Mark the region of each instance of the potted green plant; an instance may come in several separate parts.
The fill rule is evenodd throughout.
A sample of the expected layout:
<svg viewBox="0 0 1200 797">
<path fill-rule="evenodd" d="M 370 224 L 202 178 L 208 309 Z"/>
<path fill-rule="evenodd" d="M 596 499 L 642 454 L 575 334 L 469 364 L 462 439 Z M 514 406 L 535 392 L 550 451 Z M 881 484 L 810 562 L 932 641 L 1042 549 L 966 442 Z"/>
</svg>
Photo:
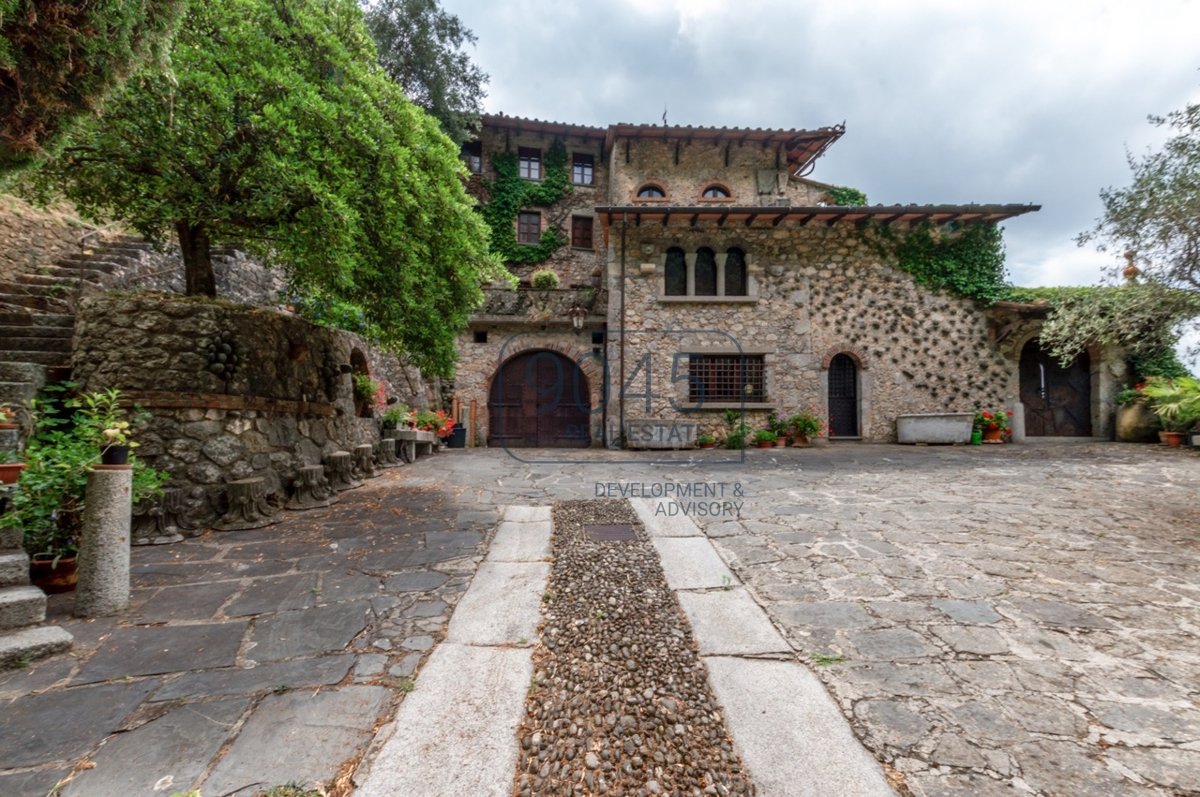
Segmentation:
<svg viewBox="0 0 1200 797">
<path fill-rule="evenodd" d="M 407 406 L 401 403 L 391 407 L 383 413 L 381 420 L 383 429 L 395 429 L 405 422 L 409 414 L 409 410 Z"/>
<path fill-rule="evenodd" d="M 129 428 L 116 425 L 128 419 L 126 411 L 119 406 L 119 394 L 116 390 L 70 396 L 65 386 L 50 386 L 46 398 L 34 399 L 31 411 L 33 431 L 25 450 L 26 467 L 12 496 L 10 512 L 0 517 L 0 527 L 20 528 L 23 535 L 23 544 L 31 560 L 31 580 L 48 591 L 62 591 L 73 588 L 74 558 L 82 525 L 88 472 L 100 462 L 103 450 L 121 439 L 131 442 Z M 168 477 L 165 472 L 154 470 L 130 453 L 128 464 L 133 471 L 132 502 L 159 494 Z M 105 435 L 108 429 L 119 429 L 120 435 Z"/>
<path fill-rule="evenodd" d="M 556 272 L 550 269 L 539 269 L 532 272 L 530 276 L 530 284 L 533 290 L 544 291 L 557 289 L 560 284 L 560 280 Z"/>
<path fill-rule="evenodd" d="M 1185 433 L 1196 425 L 1200 418 L 1200 381 L 1192 377 L 1179 377 L 1174 379 L 1154 378 L 1148 379 L 1141 391 L 1160 420 L 1164 429 L 1165 442 L 1168 446 L 1177 447 L 1181 445 Z"/>
<path fill-rule="evenodd" d="M 697 436 L 697 447 L 704 449 L 712 449 L 715 445 L 715 438 L 712 434 L 706 433 L 702 433 Z"/>
<path fill-rule="evenodd" d="M 774 447 L 777 437 L 776 433 L 768 429 L 760 429 L 755 432 L 754 437 L 756 443 L 759 448 L 765 448 Z"/>
<path fill-rule="evenodd" d="M 775 443 L 776 447 L 786 447 L 788 443 L 788 424 L 787 419 L 781 418 L 773 412 L 768 415 L 767 428 L 776 435 Z"/>
<path fill-rule="evenodd" d="M 19 429 L 20 425 L 18 421 L 15 408 L 8 404 L 0 404 L 0 429 L 10 430 L 15 429 Z"/>
<path fill-rule="evenodd" d="M 824 423 L 814 408 L 810 407 L 796 413 L 787 419 L 786 424 L 788 430 L 793 437 L 794 445 L 799 446 L 807 446 L 813 438 L 818 437 L 824 429 Z"/>
</svg>

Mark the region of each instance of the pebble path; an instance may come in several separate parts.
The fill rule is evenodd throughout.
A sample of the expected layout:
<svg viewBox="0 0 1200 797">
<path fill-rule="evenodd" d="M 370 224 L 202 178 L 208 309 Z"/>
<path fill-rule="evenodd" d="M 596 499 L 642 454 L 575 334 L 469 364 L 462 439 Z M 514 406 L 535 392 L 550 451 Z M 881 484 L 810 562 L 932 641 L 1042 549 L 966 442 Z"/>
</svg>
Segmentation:
<svg viewBox="0 0 1200 797">
<path fill-rule="evenodd" d="M 534 656 L 535 672 L 518 736 L 520 748 L 513 792 L 517 797 L 552 795 L 753 795 L 756 791 L 727 731 L 690 630 L 665 580 L 655 551 L 626 501 L 610 501 L 567 501 L 554 507 L 553 564 L 544 603 L 545 620 Z M 636 532 L 636 541 L 598 541 L 585 534 L 586 524 L 629 524 Z"/>
</svg>

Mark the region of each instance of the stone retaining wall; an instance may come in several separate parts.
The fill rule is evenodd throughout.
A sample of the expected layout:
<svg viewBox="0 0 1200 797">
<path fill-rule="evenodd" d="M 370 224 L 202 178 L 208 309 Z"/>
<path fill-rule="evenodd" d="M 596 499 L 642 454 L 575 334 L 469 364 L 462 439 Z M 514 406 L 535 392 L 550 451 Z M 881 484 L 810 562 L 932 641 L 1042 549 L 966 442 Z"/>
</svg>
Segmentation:
<svg viewBox="0 0 1200 797">
<path fill-rule="evenodd" d="M 270 488 L 287 492 L 299 466 L 320 463 L 328 453 L 379 441 L 379 408 L 371 408 L 372 417 L 358 417 L 351 379 L 344 369 L 361 357 L 372 377 L 384 385 L 385 393 L 413 406 L 434 405 L 432 390 L 416 372 L 349 333 L 319 327 L 293 315 L 219 301 L 154 294 L 107 293 L 85 297 L 80 306 L 73 358 L 73 376 L 84 391 L 116 387 L 143 405 L 153 418 L 137 437 L 143 445 L 136 452 L 151 464 L 172 473 L 171 487 L 185 489 L 188 514 L 193 523 L 207 524 L 219 513 L 227 481 L 257 476 L 265 477 Z M 220 374 L 210 347 L 229 346 Z"/>
</svg>

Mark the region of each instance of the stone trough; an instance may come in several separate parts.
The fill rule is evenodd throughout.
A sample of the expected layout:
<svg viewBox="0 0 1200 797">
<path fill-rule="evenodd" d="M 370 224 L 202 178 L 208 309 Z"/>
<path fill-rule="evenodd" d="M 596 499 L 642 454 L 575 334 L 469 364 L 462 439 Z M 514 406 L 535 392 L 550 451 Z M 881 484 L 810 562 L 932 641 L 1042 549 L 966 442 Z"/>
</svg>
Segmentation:
<svg viewBox="0 0 1200 797">
<path fill-rule="evenodd" d="M 897 441 L 902 444 L 966 444 L 970 442 L 974 421 L 974 413 L 936 413 L 903 415 L 897 416 Z"/>
</svg>

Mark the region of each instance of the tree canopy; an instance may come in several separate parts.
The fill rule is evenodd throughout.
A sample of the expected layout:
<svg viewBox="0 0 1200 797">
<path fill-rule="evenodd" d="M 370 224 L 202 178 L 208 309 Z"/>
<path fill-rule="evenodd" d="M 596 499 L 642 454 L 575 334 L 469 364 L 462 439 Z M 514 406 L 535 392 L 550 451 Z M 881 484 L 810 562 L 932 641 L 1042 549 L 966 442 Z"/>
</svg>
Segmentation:
<svg viewBox="0 0 1200 797">
<path fill-rule="evenodd" d="M 90 0 L 86 2 L 65 2 L 61 0 L 0 0 L 0 174 L 30 163 L 82 114 L 97 111 L 106 95 L 147 55 L 159 51 L 167 43 L 185 0 Z"/>
<path fill-rule="evenodd" d="M 1156 126 L 1166 128 L 1171 134 L 1160 150 L 1149 152 L 1139 158 L 1127 153 L 1133 180 L 1127 188 L 1105 188 L 1100 194 L 1104 209 L 1094 228 L 1077 237 L 1078 244 L 1095 243 L 1101 251 L 1126 249 L 1134 251 L 1139 266 L 1146 277 L 1169 285 L 1200 291 L 1200 103 L 1162 116 L 1150 116 L 1149 121 Z"/>
<path fill-rule="evenodd" d="M 455 358 L 454 337 L 482 297 L 480 281 L 506 276 L 500 263 L 487 252 L 487 231 L 463 188 L 464 169 L 455 146 L 376 64 L 374 48 L 355 0 L 212 0 L 192 4 L 180 27 L 168 70 L 147 67 L 111 97 L 102 119 L 77 131 L 58 156 L 34 177 L 43 194 L 60 188 L 86 215 L 122 219 L 153 239 L 174 231 L 183 250 L 188 294 L 216 294 L 208 247 L 217 240 L 235 241 L 285 270 L 298 289 L 360 306 L 385 347 L 405 353 L 428 373 L 449 374 Z"/>
<path fill-rule="evenodd" d="M 463 46 L 475 43 L 475 36 L 457 17 L 442 10 L 437 0 L 364 0 L 368 25 L 378 48 L 380 63 L 389 76 L 402 86 L 410 99 L 438 119 L 444 132 L 457 143 L 467 140 L 476 130 L 488 76 L 472 62 Z"/>
</svg>

